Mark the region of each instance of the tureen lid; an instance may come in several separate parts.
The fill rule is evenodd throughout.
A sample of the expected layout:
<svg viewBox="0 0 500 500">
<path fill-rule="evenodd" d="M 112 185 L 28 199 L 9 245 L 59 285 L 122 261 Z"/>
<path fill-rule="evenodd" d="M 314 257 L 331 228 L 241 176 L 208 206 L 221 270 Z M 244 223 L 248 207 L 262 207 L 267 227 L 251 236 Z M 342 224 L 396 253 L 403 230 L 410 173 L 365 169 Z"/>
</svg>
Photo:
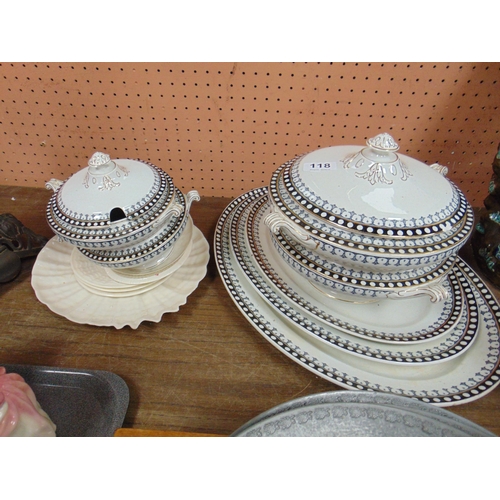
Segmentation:
<svg viewBox="0 0 500 500">
<path fill-rule="evenodd" d="M 397 153 L 399 146 L 389 134 L 383 133 L 367 141 L 366 147 L 352 146 L 334 146 L 317 150 L 295 159 L 282 166 L 279 172 L 286 192 L 301 208 L 310 211 L 326 224 L 334 224 L 359 231 L 383 233 L 397 229 L 430 227 L 433 233 L 449 230 L 450 225 L 458 223 L 465 215 L 464 196 L 445 176 L 447 169 L 437 164 L 430 166 L 410 157 Z M 279 187 L 271 186 L 274 193 L 279 195 Z M 280 176 L 273 176 L 273 182 Z"/>
<path fill-rule="evenodd" d="M 96 151 L 89 160 L 88 166 L 75 173 L 64 183 L 58 191 L 57 202 L 58 207 L 64 214 L 75 219 L 92 221 L 99 220 L 110 220 L 119 216 L 112 213 L 114 209 L 121 209 L 124 216 L 128 216 L 145 207 L 161 191 L 161 175 L 158 168 L 143 161 L 127 159 L 111 160 L 109 155 Z"/>
<path fill-rule="evenodd" d="M 48 183 L 52 188 L 54 183 L 57 188 L 49 203 L 47 212 L 50 224 L 57 233 L 62 232 L 71 237 L 75 235 L 98 239 L 107 239 L 136 230 L 138 226 L 143 226 L 162 214 L 172 201 L 175 190 L 173 182 L 168 174 L 154 165 L 141 160 L 123 159 L 112 160 L 109 155 L 96 151 L 88 162 L 88 166 L 78 171 L 63 183 L 53 180 Z"/>
</svg>

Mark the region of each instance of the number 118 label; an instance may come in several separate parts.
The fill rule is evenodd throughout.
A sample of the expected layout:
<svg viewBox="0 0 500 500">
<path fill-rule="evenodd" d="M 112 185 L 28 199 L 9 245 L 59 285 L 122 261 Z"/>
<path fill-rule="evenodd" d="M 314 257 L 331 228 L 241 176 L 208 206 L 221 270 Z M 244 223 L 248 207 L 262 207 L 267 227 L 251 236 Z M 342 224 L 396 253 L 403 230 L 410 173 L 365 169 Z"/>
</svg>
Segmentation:
<svg viewBox="0 0 500 500">
<path fill-rule="evenodd" d="M 319 171 L 332 170 L 335 166 L 335 162 L 317 162 L 313 163 L 305 163 L 303 168 L 307 171 Z"/>
</svg>

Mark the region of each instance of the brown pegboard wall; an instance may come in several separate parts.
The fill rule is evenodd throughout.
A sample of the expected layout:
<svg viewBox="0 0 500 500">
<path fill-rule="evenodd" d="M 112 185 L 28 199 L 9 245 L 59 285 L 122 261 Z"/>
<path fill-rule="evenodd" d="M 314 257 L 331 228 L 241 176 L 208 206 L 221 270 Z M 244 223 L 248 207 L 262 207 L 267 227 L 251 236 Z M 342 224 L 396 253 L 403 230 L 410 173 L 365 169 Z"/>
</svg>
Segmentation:
<svg viewBox="0 0 500 500">
<path fill-rule="evenodd" d="M 268 183 L 272 172 L 288 158 L 321 147 L 343 144 L 364 144 L 366 139 L 384 131 L 390 132 L 399 143 L 402 152 L 430 164 L 437 162 L 449 168 L 449 178 L 460 186 L 474 206 L 480 206 L 487 193 L 493 159 L 500 141 L 499 91 L 500 63 L 413 63 L 0 63 L 0 184 L 42 187 L 52 177 L 64 179 L 85 165 L 94 150 L 104 151 L 116 158 L 140 158 L 156 164 L 169 172 L 177 186 L 184 190 L 197 189 L 202 195 L 234 197 L 245 191 Z"/>
</svg>

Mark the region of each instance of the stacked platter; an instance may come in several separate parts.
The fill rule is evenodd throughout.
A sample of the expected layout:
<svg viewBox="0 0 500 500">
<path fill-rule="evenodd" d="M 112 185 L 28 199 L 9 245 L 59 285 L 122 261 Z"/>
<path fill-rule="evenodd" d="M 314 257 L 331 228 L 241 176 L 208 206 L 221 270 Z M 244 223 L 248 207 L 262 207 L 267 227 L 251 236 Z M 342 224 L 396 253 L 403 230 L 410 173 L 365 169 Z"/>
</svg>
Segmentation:
<svg viewBox="0 0 500 500">
<path fill-rule="evenodd" d="M 293 160 L 280 168 L 268 187 L 255 189 L 236 198 L 225 210 L 219 220 L 215 236 L 216 261 L 227 290 L 243 314 L 259 332 L 277 348 L 303 367 L 342 387 L 407 396 L 441 406 L 460 404 L 481 397 L 497 386 L 500 380 L 500 334 L 498 326 L 499 306 L 483 282 L 456 254 L 465 242 L 473 226 L 471 209 L 458 189 L 433 168 L 425 167 L 438 176 L 431 183 L 439 186 L 437 179 L 442 179 L 447 183 L 432 194 L 432 199 L 444 193 L 446 204 L 442 211 L 432 206 L 434 221 L 417 212 L 402 222 L 393 217 L 351 214 L 352 225 L 339 236 L 313 220 L 318 214 L 331 222 L 338 209 L 323 202 L 324 211 L 316 211 L 306 202 L 290 212 L 291 202 L 288 198 L 285 210 L 276 200 L 281 172 L 288 170 L 297 173 L 307 163 L 337 163 L 336 172 L 348 168 L 335 157 L 336 147 L 313 155 Z M 385 177 L 394 184 L 371 185 L 379 196 L 383 187 L 395 188 L 396 178 Z M 365 251 L 390 255 L 367 260 L 359 257 Z M 418 176 L 405 156 L 406 179 Z M 354 147 L 342 148 L 341 154 L 345 159 L 357 154 Z M 353 258 L 347 261 L 344 253 L 334 253 L 345 244 Z M 390 191 L 393 212 L 398 195 Z M 403 171 L 398 162 L 398 171 L 390 164 L 388 173 Z M 347 210 L 341 207 L 342 221 L 347 221 Z M 342 187 L 344 191 L 354 190 L 352 182 Z M 321 179 L 315 187 L 329 184 Z M 326 255 L 333 246 L 334 258 Z M 359 196 L 369 197 L 370 188 Z M 391 260 L 393 255 L 407 260 Z M 397 282 L 394 274 L 404 276 Z M 301 198 L 290 189 L 290 195 Z M 407 200 L 408 191 L 400 199 Z M 400 230 L 407 233 L 393 235 Z"/>
<path fill-rule="evenodd" d="M 47 221 L 56 235 L 39 254 L 32 273 L 32 284 L 38 299 L 52 310 L 76 322 L 120 328 L 127 325 L 136 328 L 143 320 L 159 321 L 165 312 L 174 312 L 184 303 L 205 275 L 209 256 L 209 244 L 194 224 L 189 212 L 191 203 L 200 199 L 197 191 L 191 191 L 185 195 L 176 187 L 168 174 L 159 168 L 147 162 L 125 159 L 111 160 L 109 156 L 98 152 L 92 156 L 87 167 L 77 172 L 65 182 L 53 179 L 46 184 L 55 191 L 47 206 Z"/>
</svg>

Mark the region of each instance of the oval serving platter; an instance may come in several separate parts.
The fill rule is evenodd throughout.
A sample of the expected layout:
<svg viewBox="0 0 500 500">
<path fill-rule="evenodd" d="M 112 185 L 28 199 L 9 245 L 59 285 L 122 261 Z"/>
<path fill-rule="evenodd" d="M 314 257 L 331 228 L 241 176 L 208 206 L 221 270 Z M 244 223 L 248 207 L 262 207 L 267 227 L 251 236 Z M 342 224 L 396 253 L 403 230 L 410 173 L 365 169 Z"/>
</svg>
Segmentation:
<svg viewBox="0 0 500 500">
<path fill-rule="evenodd" d="M 238 197 L 229 204 L 219 218 L 215 233 L 214 243 L 216 263 L 226 289 L 241 312 L 254 328 L 277 349 L 302 367 L 327 380 L 345 389 L 372 391 L 406 396 L 439 406 L 458 405 L 481 398 L 497 387 L 500 382 L 500 334 L 498 326 L 500 307 L 481 279 L 459 258 L 454 270 L 461 283 L 469 284 L 478 307 L 479 321 L 479 333 L 475 342 L 463 355 L 444 363 L 421 365 L 399 365 L 373 362 L 335 351 L 335 355 L 324 349 L 324 344 L 310 336 L 305 336 L 275 314 L 274 310 L 260 297 L 241 270 L 230 249 L 230 227 L 234 210 L 253 192 L 248 192 Z"/>
<path fill-rule="evenodd" d="M 242 271 L 247 277 L 253 287 L 268 304 L 275 309 L 276 313 L 307 334 L 313 335 L 325 342 L 325 348 L 334 348 L 346 351 L 356 356 L 366 357 L 376 361 L 392 363 L 415 364 L 435 363 L 449 360 L 454 356 L 462 355 L 472 344 L 476 336 L 478 328 L 477 313 L 477 305 L 471 301 L 463 310 L 459 323 L 445 335 L 436 340 L 415 346 L 405 345 L 406 350 L 399 350 L 403 345 L 392 346 L 371 340 L 360 340 L 333 328 L 328 328 L 317 323 L 313 317 L 305 312 L 298 309 L 291 303 L 273 291 L 260 274 L 251 257 L 251 251 L 246 243 L 245 233 L 246 221 L 254 206 L 254 202 L 242 203 L 234 213 L 231 223 L 231 249 Z M 469 287 L 466 293 L 471 293 Z"/>
<path fill-rule="evenodd" d="M 251 253 L 262 275 L 266 277 L 272 287 L 300 308 L 320 322 L 355 336 L 390 343 L 415 343 L 428 341 L 449 331 L 459 320 L 463 311 L 464 303 L 459 286 L 454 282 L 452 287 L 448 279 L 444 284 L 449 290 L 449 298 L 443 301 L 431 303 L 427 297 L 415 297 L 399 302 L 390 300 L 380 301 L 375 304 L 359 304 L 336 300 L 324 294 L 308 280 L 301 276 L 284 263 L 273 245 L 271 233 L 263 221 L 270 208 L 266 200 L 266 189 L 253 191 L 257 197 L 255 201 L 255 209 L 250 212 L 247 221 L 247 238 Z M 408 303 L 411 307 L 401 308 Z M 377 318 L 384 318 L 382 323 Z M 455 279 L 451 274 L 450 279 Z"/>
</svg>

